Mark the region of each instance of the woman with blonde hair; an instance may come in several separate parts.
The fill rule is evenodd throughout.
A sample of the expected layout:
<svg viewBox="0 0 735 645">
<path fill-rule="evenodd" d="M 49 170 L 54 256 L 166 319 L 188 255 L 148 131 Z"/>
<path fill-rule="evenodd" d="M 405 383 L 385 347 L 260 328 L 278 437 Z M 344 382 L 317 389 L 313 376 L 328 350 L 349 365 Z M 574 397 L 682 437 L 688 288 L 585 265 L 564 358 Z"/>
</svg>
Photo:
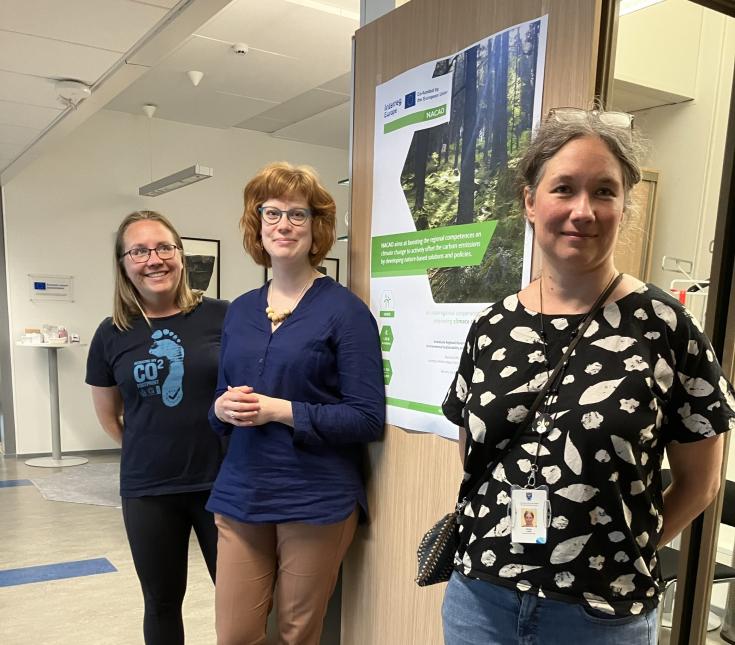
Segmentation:
<svg viewBox="0 0 735 645">
<path fill-rule="evenodd" d="M 335 241 L 335 203 L 311 169 L 278 162 L 265 167 L 244 187 L 243 246 L 257 263 L 272 268 L 273 279 L 233 301 L 224 324 L 218 386 L 209 421 L 218 432 L 231 435 L 229 450 L 206 507 L 214 513 L 219 532 L 216 595 L 216 625 L 219 644 L 265 643 L 267 618 L 274 596 L 277 602 L 279 642 L 306 645 L 319 644 L 323 618 L 345 553 L 351 542 L 360 515 L 366 512 L 366 499 L 360 466 L 363 444 L 380 438 L 383 429 L 385 400 L 380 345 L 376 323 L 366 305 L 344 287 L 315 270 Z"/>
<path fill-rule="evenodd" d="M 189 288 L 181 239 L 171 223 L 161 214 L 151 211 L 139 211 L 126 216 L 118 230 L 114 250 L 115 284 L 113 315 L 100 324 L 91 343 L 87 364 L 86 382 L 91 386 L 95 411 L 104 431 L 122 446 L 120 470 L 120 491 L 125 528 L 145 600 L 144 635 L 146 645 L 177 645 L 185 642 L 181 608 L 186 589 L 189 536 L 194 529 L 212 579 L 215 573 L 217 535 L 212 516 L 204 507 L 222 458 L 221 440 L 209 428 L 207 413 L 216 383 L 222 321 L 228 303 L 207 298 Z"/>
</svg>

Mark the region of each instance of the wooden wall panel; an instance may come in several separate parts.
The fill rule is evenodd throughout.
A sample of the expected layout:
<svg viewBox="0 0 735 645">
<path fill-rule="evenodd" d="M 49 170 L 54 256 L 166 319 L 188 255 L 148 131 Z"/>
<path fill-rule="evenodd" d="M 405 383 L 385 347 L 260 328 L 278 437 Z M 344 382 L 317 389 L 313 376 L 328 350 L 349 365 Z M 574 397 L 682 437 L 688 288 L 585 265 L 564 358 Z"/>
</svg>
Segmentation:
<svg viewBox="0 0 735 645">
<path fill-rule="evenodd" d="M 351 197 L 350 287 L 367 302 L 369 298 L 369 267 L 375 87 L 408 69 L 428 61 L 444 57 L 505 28 L 549 13 L 549 22 L 544 92 L 544 111 L 554 106 L 588 106 L 593 98 L 602 0 L 414 0 L 358 30 L 355 36 L 355 79 Z M 368 492 L 372 522 L 360 529 L 343 568 L 342 621 L 342 643 L 346 645 L 437 645 L 442 642 L 440 608 L 444 585 L 421 589 L 414 584 L 416 547 L 421 536 L 440 515 L 451 510 L 462 473 L 456 443 L 438 437 L 387 427 L 384 442 L 370 446 Z"/>
</svg>

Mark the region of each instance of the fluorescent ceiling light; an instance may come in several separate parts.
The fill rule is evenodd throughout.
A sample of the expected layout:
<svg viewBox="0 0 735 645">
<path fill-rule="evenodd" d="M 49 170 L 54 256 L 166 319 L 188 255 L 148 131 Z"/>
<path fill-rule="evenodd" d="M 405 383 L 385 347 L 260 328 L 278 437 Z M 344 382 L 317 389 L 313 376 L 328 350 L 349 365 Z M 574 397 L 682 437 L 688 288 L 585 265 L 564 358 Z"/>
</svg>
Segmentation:
<svg viewBox="0 0 735 645">
<path fill-rule="evenodd" d="M 359 21 L 360 17 L 359 12 L 350 11 L 346 9 L 342 9 L 336 6 L 314 0 L 286 0 L 286 2 L 313 9 L 327 13 Z"/>
<path fill-rule="evenodd" d="M 621 16 L 629 14 L 656 4 L 663 2 L 665 0 L 620 0 L 619 7 L 619 15 Z"/>
<path fill-rule="evenodd" d="M 138 195 L 154 197 L 177 189 L 213 176 L 213 169 L 197 164 L 140 187 Z"/>
</svg>

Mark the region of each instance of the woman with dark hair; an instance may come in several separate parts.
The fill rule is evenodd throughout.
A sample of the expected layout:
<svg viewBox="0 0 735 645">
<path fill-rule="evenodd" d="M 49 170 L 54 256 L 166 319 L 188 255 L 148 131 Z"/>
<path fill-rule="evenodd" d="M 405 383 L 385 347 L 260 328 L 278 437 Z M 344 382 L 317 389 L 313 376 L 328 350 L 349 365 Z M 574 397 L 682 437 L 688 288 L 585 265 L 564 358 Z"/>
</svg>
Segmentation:
<svg viewBox="0 0 735 645">
<path fill-rule="evenodd" d="M 258 264 L 272 268 L 273 279 L 233 301 L 224 324 L 218 386 L 209 421 L 220 434 L 232 434 L 228 452 L 206 508 L 213 510 L 219 531 L 216 595 L 216 625 L 219 645 L 265 643 L 267 617 L 275 597 L 278 613 L 279 643 L 318 644 L 327 603 L 333 591 L 341 562 L 353 538 L 359 515 L 366 513 L 366 498 L 360 467 L 362 446 L 382 436 L 385 400 L 378 327 L 368 308 L 354 294 L 316 270 L 335 240 L 335 203 L 311 169 L 277 162 L 264 168 L 245 186 L 242 222 L 244 248 Z"/>
<path fill-rule="evenodd" d="M 657 549 L 675 537 L 712 501 L 719 487 L 724 432 L 735 427 L 735 397 L 697 320 L 665 291 L 618 272 L 612 258 L 633 185 L 640 180 L 637 140 L 629 114 L 567 108 L 551 111 L 520 162 L 521 198 L 540 252 L 540 274 L 528 286 L 487 308 L 472 324 L 458 370 L 443 405 L 445 416 L 460 427 L 460 447 L 465 473 L 459 499 L 475 487 L 487 467 L 503 451 L 501 461 L 462 510 L 456 566 L 446 590 L 443 607 L 444 634 L 447 645 L 527 643 L 655 644 L 659 593 Z M 548 382 L 557 363 L 561 366 L 534 417 L 525 419 L 536 396 Z M 666 453 L 674 482 L 663 492 L 660 467 Z M 523 506 L 535 510 L 536 527 L 523 524 Z M 578 335 L 579 343 L 565 362 L 559 360 Z M 517 429 L 521 437 L 509 444 Z"/>
<path fill-rule="evenodd" d="M 153 211 L 139 211 L 126 216 L 118 229 L 114 251 L 115 281 L 113 316 L 104 320 L 95 333 L 88 356 L 86 381 L 92 388 L 93 404 L 102 428 L 121 445 L 120 490 L 125 528 L 145 600 L 144 637 L 147 645 L 183 645 L 184 633 L 181 608 L 186 589 L 189 539 L 193 527 L 213 581 L 215 576 L 217 533 L 212 514 L 204 508 L 222 458 L 221 441 L 208 425 L 207 414 L 216 383 L 221 328 L 228 303 L 207 298 L 189 288 L 180 236 L 165 217 Z"/>
</svg>

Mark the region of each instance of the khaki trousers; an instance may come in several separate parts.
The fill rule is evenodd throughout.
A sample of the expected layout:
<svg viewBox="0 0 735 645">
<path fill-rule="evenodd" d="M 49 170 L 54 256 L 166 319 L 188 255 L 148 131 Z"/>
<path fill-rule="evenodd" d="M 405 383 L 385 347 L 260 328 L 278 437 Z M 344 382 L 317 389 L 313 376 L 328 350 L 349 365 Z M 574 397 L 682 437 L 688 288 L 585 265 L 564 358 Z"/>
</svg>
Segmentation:
<svg viewBox="0 0 735 645">
<path fill-rule="evenodd" d="M 266 524 L 247 524 L 216 514 L 215 521 L 219 532 L 215 602 L 217 645 L 260 645 L 266 643 L 266 623 L 275 597 L 278 617 L 279 645 L 319 645 L 326 608 L 336 583 L 341 562 L 354 536 L 359 512 L 355 510 L 346 520 L 335 524 L 315 525 L 300 523 Z"/>
</svg>

